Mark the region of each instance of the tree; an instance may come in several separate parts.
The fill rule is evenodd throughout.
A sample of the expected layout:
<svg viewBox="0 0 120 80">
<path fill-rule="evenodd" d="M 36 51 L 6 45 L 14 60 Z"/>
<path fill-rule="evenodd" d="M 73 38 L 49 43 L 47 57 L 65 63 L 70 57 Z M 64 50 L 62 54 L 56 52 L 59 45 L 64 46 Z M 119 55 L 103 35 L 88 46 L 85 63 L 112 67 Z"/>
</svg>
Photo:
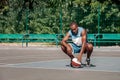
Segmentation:
<svg viewBox="0 0 120 80">
<path fill-rule="evenodd" d="M 28 32 L 32 34 L 33 33 L 39 34 L 41 33 L 45 33 L 54 34 L 52 33 L 59 34 L 60 32 L 60 28 L 62 22 L 62 32 L 65 33 L 69 30 L 69 25 L 72 21 L 76 21 L 78 24 L 78 25 L 82 26 L 86 29 L 89 29 L 89 33 L 97 33 L 98 25 L 98 8 L 100 8 L 100 32 L 109 33 L 109 32 L 116 33 L 120 33 L 120 8 L 119 3 L 118 5 L 119 0 L 103 0 L 105 1 L 99 0 L 0 0 L 0 33 L 14 33 L 25 34 L 26 32 L 26 19 L 27 19 L 28 19 Z M 26 17 L 28 11 L 28 16 Z"/>
</svg>

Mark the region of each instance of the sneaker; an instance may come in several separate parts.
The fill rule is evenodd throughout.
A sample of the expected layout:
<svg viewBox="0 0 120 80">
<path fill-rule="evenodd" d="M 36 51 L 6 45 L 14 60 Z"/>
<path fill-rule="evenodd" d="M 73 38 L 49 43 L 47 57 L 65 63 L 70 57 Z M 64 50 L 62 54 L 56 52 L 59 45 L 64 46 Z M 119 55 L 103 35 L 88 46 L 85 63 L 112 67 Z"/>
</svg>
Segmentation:
<svg viewBox="0 0 120 80">
<path fill-rule="evenodd" d="M 90 59 L 88 57 L 86 60 L 86 65 L 88 65 L 89 67 L 90 63 Z"/>
</svg>

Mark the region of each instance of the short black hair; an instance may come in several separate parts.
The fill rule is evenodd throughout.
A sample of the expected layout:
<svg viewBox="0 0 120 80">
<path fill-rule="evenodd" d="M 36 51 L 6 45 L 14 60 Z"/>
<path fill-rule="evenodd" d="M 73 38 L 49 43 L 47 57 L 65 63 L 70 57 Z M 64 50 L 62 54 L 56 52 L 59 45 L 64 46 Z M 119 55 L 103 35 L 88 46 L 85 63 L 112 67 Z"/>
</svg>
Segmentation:
<svg viewBox="0 0 120 80">
<path fill-rule="evenodd" d="M 78 26 L 76 22 L 73 22 L 69 25 L 71 26 L 75 25 Z"/>
</svg>

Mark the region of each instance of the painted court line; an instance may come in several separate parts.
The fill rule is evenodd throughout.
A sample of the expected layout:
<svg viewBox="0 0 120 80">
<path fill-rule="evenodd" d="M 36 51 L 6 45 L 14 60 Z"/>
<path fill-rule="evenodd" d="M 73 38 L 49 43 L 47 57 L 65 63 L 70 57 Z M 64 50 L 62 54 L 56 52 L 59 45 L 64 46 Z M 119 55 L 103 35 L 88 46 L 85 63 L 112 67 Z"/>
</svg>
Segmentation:
<svg viewBox="0 0 120 80">
<path fill-rule="evenodd" d="M 2 65 L 1 67 L 7 67 L 22 68 L 36 68 L 40 69 L 38 68 L 43 69 L 48 69 L 63 70 L 73 70 L 88 71 L 97 71 L 112 72 L 120 72 L 120 66 L 119 68 L 120 64 L 120 58 L 118 57 L 119 58 L 113 57 L 108 57 L 110 58 L 106 57 L 95 57 L 94 59 L 93 57 L 92 64 L 94 64 L 97 66 L 95 67 L 90 67 L 78 68 L 80 69 L 72 68 L 65 65 L 69 65 L 70 61 L 70 60 L 67 59 L 57 60 L 44 61 L 34 62 L 23 63 L 13 64 Z"/>
<path fill-rule="evenodd" d="M 12 56 L 4 57 L 0 57 L 0 60 L 4 60 L 13 59 L 26 59 L 26 57 L 29 58 L 35 58 L 40 56 L 41 55 L 37 56 L 39 55 L 26 55 L 24 56 Z M 48 57 L 50 56 L 42 56 L 43 57 L 45 58 Z M 51 56 L 51 58 L 52 58 L 52 57 Z M 54 57 L 53 56 L 53 58 L 54 58 Z"/>
<path fill-rule="evenodd" d="M 7 65 L 7 63 L 0 63 L 0 65 Z"/>
</svg>

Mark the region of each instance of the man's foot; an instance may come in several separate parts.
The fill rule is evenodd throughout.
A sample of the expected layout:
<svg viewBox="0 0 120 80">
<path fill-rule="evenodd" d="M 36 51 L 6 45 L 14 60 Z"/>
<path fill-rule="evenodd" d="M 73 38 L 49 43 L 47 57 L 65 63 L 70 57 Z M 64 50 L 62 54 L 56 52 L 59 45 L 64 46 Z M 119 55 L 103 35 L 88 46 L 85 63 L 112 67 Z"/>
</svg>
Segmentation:
<svg viewBox="0 0 120 80">
<path fill-rule="evenodd" d="M 86 65 L 88 65 L 89 67 L 90 63 L 90 59 L 88 57 L 86 60 Z"/>
</svg>

